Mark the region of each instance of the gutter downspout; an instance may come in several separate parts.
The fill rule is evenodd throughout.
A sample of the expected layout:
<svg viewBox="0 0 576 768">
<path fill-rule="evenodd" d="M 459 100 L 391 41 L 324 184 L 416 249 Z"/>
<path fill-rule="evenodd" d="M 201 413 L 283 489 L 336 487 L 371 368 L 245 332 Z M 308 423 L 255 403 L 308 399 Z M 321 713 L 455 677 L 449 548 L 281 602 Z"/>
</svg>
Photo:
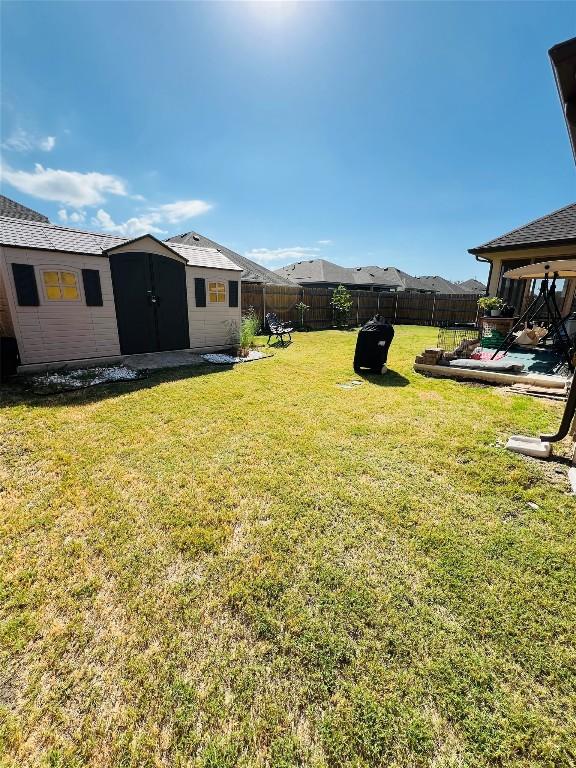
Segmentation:
<svg viewBox="0 0 576 768">
<path fill-rule="evenodd" d="M 478 255 L 475 255 L 475 260 L 480 263 L 489 263 L 490 267 L 489 268 L 489 272 L 487 282 L 487 286 L 486 290 L 485 295 L 488 295 L 488 292 L 491 280 L 493 268 L 493 264 L 492 260 L 484 258 Z"/>
</svg>

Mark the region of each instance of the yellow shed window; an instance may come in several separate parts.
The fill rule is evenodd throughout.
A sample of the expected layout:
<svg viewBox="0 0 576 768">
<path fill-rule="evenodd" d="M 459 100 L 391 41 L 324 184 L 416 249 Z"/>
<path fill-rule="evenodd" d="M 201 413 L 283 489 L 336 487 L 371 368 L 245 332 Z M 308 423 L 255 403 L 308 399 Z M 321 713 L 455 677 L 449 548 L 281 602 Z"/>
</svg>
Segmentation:
<svg viewBox="0 0 576 768">
<path fill-rule="evenodd" d="M 209 299 L 210 303 L 224 303 L 226 299 L 225 282 L 209 282 L 208 287 Z"/>
<path fill-rule="evenodd" d="M 56 271 L 48 270 L 42 272 L 45 294 L 47 299 L 51 301 L 78 301 L 79 295 L 77 277 L 75 273 L 67 271 Z"/>
</svg>

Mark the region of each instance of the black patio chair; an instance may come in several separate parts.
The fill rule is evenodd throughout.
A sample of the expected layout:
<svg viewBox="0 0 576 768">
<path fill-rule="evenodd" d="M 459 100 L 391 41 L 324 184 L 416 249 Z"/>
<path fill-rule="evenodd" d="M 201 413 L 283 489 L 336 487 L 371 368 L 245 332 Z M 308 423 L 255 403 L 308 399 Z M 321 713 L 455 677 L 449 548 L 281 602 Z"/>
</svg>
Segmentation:
<svg viewBox="0 0 576 768">
<path fill-rule="evenodd" d="M 270 343 L 271 336 L 276 336 L 283 347 L 284 345 L 284 337 L 286 334 L 291 342 L 291 333 L 294 329 L 288 323 L 284 323 L 279 320 L 276 314 L 272 313 L 266 313 L 266 325 L 269 333 L 268 342 L 268 346 Z"/>
</svg>

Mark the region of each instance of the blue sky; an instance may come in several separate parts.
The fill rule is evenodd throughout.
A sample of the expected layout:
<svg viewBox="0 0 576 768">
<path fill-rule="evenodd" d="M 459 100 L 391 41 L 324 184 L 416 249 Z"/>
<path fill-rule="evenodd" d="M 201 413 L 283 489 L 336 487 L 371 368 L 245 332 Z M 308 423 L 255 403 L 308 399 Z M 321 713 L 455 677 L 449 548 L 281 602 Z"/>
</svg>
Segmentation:
<svg viewBox="0 0 576 768">
<path fill-rule="evenodd" d="M 344 265 L 394 265 L 414 274 L 442 274 L 452 280 L 487 274 L 466 250 L 576 199 L 575 169 L 547 54 L 548 47 L 576 34 L 576 4 L 548 2 L 262 3 L 132 2 L 3 2 L 2 7 L 2 192 L 68 225 L 132 235 L 151 230 L 161 237 L 194 229 L 273 268 L 301 259 L 322 257 Z"/>
</svg>

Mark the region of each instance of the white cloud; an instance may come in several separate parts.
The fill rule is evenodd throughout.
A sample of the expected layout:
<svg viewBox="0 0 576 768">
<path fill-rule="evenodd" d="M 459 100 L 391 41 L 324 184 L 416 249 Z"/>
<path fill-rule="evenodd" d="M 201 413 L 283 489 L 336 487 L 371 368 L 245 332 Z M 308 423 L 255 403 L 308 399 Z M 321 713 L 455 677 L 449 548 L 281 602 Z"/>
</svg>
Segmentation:
<svg viewBox="0 0 576 768">
<path fill-rule="evenodd" d="M 121 223 L 116 223 L 107 211 L 99 209 L 92 220 L 92 224 L 107 232 L 119 235 L 123 237 L 132 238 L 148 233 L 160 235 L 167 233 L 155 225 L 158 220 L 157 214 L 147 214 L 137 217 L 133 217 Z"/>
<path fill-rule="evenodd" d="M 72 224 L 76 225 L 84 222 L 86 217 L 84 211 L 73 211 L 69 214 L 66 209 L 60 209 L 57 214 L 59 219 L 64 224 Z"/>
<path fill-rule="evenodd" d="M 128 237 L 136 237 L 142 234 L 150 233 L 155 234 L 166 234 L 167 230 L 161 228 L 162 225 L 175 224 L 206 212 L 212 208 L 211 204 L 201 200 L 187 200 L 162 205 L 151 208 L 146 212 L 138 216 L 130 218 L 123 222 L 116 223 L 107 211 L 100 208 L 91 222 L 105 231 Z"/>
<path fill-rule="evenodd" d="M 202 214 L 207 212 L 213 207 L 210 203 L 200 200 L 184 200 L 162 205 L 150 210 L 158 214 L 161 218 L 169 223 L 177 223 Z"/>
<path fill-rule="evenodd" d="M 125 182 L 117 176 L 92 172 L 85 173 L 45 168 L 39 164 L 35 164 L 34 172 L 16 171 L 4 165 L 1 170 L 2 178 L 12 186 L 20 191 L 38 198 L 58 202 L 76 208 L 98 204 L 104 202 L 106 193 L 116 195 L 127 196 Z"/>
<path fill-rule="evenodd" d="M 56 143 L 56 138 L 53 136 L 37 137 L 27 132 L 20 128 L 18 128 L 1 144 L 2 148 L 10 151 L 21 152 L 29 152 L 38 149 L 42 151 L 49 152 L 53 149 Z"/>
<path fill-rule="evenodd" d="M 321 240 L 317 240 L 318 244 L 323 245 L 327 245 L 332 244 L 333 241 L 330 239 L 325 239 Z"/>
<path fill-rule="evenodd" d="M 39 148 L 44 151 L 49 152 L 53 149 L 56 143 L 56 138 L 53 136 L 48 136 L 40 140 L 39 144 Z"/>
<path fill-rule="evenodd" d="M 257 262 L 284 262 L 308 260 L 316 258 L 321 249 L 316 247 L 311 247 L 295 246 L 292 247 L 272 249 L 264 248 L 255 248 L 245 253 L 245 256 Z"/>
</svg>

